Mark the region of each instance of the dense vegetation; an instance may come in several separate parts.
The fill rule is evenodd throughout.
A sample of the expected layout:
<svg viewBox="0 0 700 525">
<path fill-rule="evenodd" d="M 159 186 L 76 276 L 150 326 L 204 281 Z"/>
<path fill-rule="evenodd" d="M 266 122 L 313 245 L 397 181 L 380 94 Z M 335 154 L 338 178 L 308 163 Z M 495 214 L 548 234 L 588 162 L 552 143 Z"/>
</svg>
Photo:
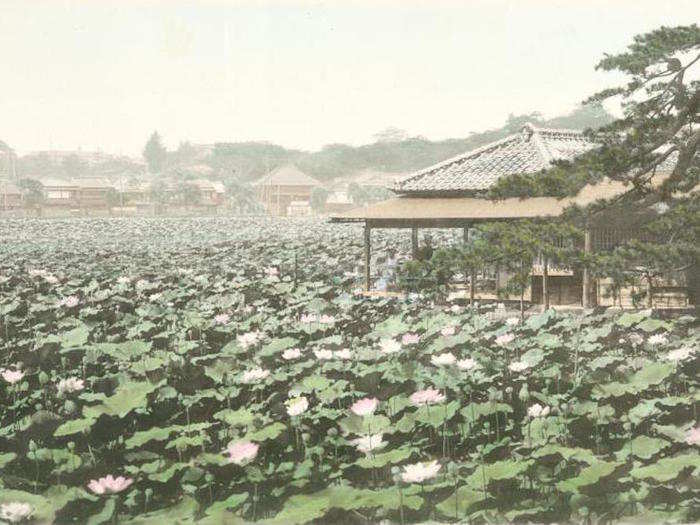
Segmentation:
<svg viewBox="0 0 700 525">
<path fill-rule="evenodd" d="M 0 332 L 2 336 L 0 399 L 0 519 L 70 522 L 201 523 L 266 523 L 416 521 L 524 522 L 699 521 L 698 349 L 700 336 L 696 317 L 656 318 L 646 311 L 621 314 L 598 312 L 579 317 L 549 311 L 521 322 L 489 307 L 464 308 L 428 294 L 400 299 L 367 299 L 352 293 L 359 278 L 360 230 L 312 222 L 296 223 L 208 218 L 123 220 L 5 221 L 0 226 Z M 390 246 L 405 249 L 406 239 L 376 234 L 378 254 Z"/>
</svg>

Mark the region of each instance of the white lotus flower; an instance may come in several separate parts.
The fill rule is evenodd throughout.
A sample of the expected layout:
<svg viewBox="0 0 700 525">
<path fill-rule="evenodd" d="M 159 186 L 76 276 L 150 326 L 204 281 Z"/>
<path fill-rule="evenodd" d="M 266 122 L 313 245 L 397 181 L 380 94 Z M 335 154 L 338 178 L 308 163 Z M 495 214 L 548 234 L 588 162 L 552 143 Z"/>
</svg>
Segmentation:
<svg viewBox="0 0 700 525">
<path fill-rule="evenodd" d="M 326 349 L 322 349 L 320 350 L 314 350 L 314 354 L 318 360 L 329 360 L 333 358 L 333 352 L 330 350 Z"/>
<path fill-rule="evenodd" d="M 382 353 L 387 354 L 392 354 L 397 353 L 402 350 L 402 345 L 397 341 L 393 339 L 385 339 L 380 342 L 380 349 Z"/>
<path fill-rule="evenodd" d="M 521 372 L 529 368 L 530 366 L 527 362 L 518 361 L 511 363 L 509 366 L 509 370 L 510 370 L 517 373 L 517 372 Z"/>
<path fill-rule="evenodd" d="M 456 357 L 451 353 L 447 352 L 433 357 L 431 357 L 431 361 L 434 365 L 439 366 L 444 366 L 453 365 L 456 361 Z"/>
<path fill-rule="evenodd" d="M 687 346 L 672 351 L 667 354 L 665 358 L 667 360 L 675 362 L 681 361 L 689 358 L 695 353 L 695 349 L 689 346 Z"/>
<path fill-rule="evenodd" d="M 629 340 L 632 344 L 633 346 L 637 346 L 643 343 L 644 341 L 644 337 L 637 333 L 633 333 L 629 335 Z"/>
<path fill-rule="evenodd" d="M 666 345 L 668 342 L 667 337 L 663 334 L 654 334 L 648 338 L 648 344 L 652 346 L 659 346 Z"/>
<path fill-rule="evenodd" d="M 243 383 L 254 383 L 264 379 L 270 374 L 270 371 L 258 367 L 246 371 L 243 373 L 242 380 Z"/>
<path fill-rule="evenodd" d="M 436 476 L 441 467 L 437 460 L 431 462 L 419 463 L 411 465 L 407 465 L 403 467 L 403 471 L 401 475 L 402 480 L 407 483 L 421 483 Z"/>
<path fill-rule="evenodd" d="M 334 357 L 338 359 L 344 360 L 348 360 L 352 358 L 352 354 L 351 350 L 347 349 L 342 349 L 342 350 L 334 352 Z"/>
<path fill-rule="evenodd" d="M 58 392 L 62 394 L 70 393 L 82 390 L 84 389 L 84 382 L 82 379 L 72 378 L 62 379 L 58 384 L 57 387 Z"/>
<path fill-rule="evenodd" d="M 456 327 L 454 326 L 446 326 L 448 327 L 444 327 L 441 331 L 441 336 L 446 337 L 454 335 L 456 331 Z"/>
<path fill-rule="evenodd" d="M 292 348 L 284 351 L 282 355 L 283 359 L 288 360 L 292 360 L 301 357 L 301 350 L 298 348 Z"/>
<path fill-rule="evenodd" d="M 507 319 L 506 318 L 505 324 L 510 327 L 514 327 L 520 324 L 520 319 L 516 317 L 511 317 Z"/>
<path fill-rule="evenodd" d="M 285 402 L 288 415 L 293 416 L 297 416 L 301 414 L 307 410 L 309 406 L 308 400 L 304 396 L 300 396 L 289 399 Z"/>
<path fill-rule="evenodd" d="M 75 296 L 71 295 L 72 296 L 65 297 L 58 301 L 57 306 L 59 307 L 72 308 L 76 307 L 79 303 L 79 299 Z"/>
<path fill-rule="evenodd" d="M 237 341 L 242 347 L 246 348 L 256 343 L 262 337 L 259 331 L 254 331 L 252 332 L 245 333 L 237 336 Z"/>
<path fill-rule="evenodd" d="M 471 358 L 465 358 L 465 359 L 457 361 L 457 367 L 462 370 L 468 371 L 474 369 L 479 368 L 479 364 L 473 359 Z"/>
<path fill-rule="evenodd" d="M 546 417 L 550 412 L 550 406 L 543 407 L 537 403 L 529 407 L 527 413 L 529 417 L 534 418 Z"/>
<path fill-rule="evenodd" d="M 33 511 L 32 505 L 22 502 L 10 502 L 0 505 L 0 519 L 11 523 L 15 523 L 23 521 L 30 517 Z"/>
<path fill-rule="evenodd" d="M 387 442 L 383 441 L 383 433 L 378 434 L 370 435 L 363 436 L 357 439 L 352 440 L 351 443 L 361 452 L 368 454 L 373 451 L 384 448 L 387 444 Z"/>
</svg>

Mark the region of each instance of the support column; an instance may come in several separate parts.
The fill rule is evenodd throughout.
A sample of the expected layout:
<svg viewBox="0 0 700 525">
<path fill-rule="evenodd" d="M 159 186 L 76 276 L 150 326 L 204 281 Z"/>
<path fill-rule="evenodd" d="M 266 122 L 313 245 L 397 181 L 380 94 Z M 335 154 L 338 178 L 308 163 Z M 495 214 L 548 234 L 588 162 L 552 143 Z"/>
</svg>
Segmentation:
<svg viewBox="0 0 700 525">
<path fill-rule="evenodd" d="M 543 258 L 542 290 L 543 296 L 543 311 L 549 309 L 550 303 L 548 284 L 548 260 L 545 255 Z"/>
<path fill-rule="evenodd" d="M 469 242 L 469 227 L 464 227 L 463 230 L 463 241 L 465 244 Z"/>
<path fill-rule="evenodd" d="M 585 309 L 590 307 L 590 291 L 591 287 L 590 278 L 590 272 L 587 266 L 584 266 L 582 280 L 582 305 Z M 585 231 L 584 246 L 584 253 L 587 257 L 591 252 L 592 241 L 590 228 L 586 227 Z"/>
<path fill-rule="evenodd" d="M 412 259 L 415 260 L 417 259 L 418 251 L 418 229 L 416 228 L 412 228 L 411 231 L 412 253 Z"/>
<path fill-rule="evenodd" d="M 370 266 L 371 260 L 371 228 L 366 222 L 364 229 L 364 251 L 365 273 L 365 291 L 370 291 L 371 285 L 371 270 Z"/>
</svg>

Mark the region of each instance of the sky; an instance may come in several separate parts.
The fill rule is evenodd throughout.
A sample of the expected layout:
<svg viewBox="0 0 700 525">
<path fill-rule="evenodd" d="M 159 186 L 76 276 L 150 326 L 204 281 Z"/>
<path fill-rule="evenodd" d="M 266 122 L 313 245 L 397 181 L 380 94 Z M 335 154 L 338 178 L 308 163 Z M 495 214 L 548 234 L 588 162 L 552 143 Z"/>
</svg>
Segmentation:
<svg viewBox="0 0 700 525">
<path fill-rule="evenodd" d="M 501 126 L 508 115 L 539 111 L 549 117 L 569 112 L 588 95 L 620 81 L 620 77 L 593 69 L 605 52 L 622 52 L 633 36 L 663 25 L 689 24 L 700 20 L 700 3 L 696 0 L 461 0 L 231 1 L 129 0 L 0 0 L 0 137 L 19 153 L 51 149 L 98 151 L 139 157 L 149 134 L 157 129 L 170 149 L 182 142 L 205 143 L 260 140 L 305 150 L 316 150 L 330 143 L 365 144 L 381 129 L 392 126 L 435 140 L 459 136 Z"/>
</svg>

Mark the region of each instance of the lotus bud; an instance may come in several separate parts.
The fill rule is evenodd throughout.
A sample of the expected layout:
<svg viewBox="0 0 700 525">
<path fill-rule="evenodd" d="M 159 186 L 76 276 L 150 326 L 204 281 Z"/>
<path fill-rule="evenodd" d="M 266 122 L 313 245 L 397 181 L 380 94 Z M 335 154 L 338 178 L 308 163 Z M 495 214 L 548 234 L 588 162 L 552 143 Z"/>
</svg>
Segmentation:
<svg viewBox="0 0 700 525">
<path fill-rule="evenodd" d="M 519 395 L 519 399 L 524 402 L 528 401 L 530 398 L 530 394 L 526 383 L 524 383 L 520 390 Z"/>
<path fill-rule="evenodd" d="M 44 385 L 48 383 L 50 378 L 49 377 L 44 371 L 41 371 L 38 376 L 39 383 L 42 385 Z"/>
<path fill-rule="evenodd" d="M 36 451 L 37 447 L 37 446 L 34 440 L 30 440 L 28 446 L 29 450 L 33 452 Z"/>
<path fill-rule="evenodd" d="M 71 400 L 66 400 L 64 404 L 63 408 L 66 414 L 72 414 L 76 412 L 77 408 L 77 406 L 75 402 Z"/>
<path fill-rule="evenodd" d="M 70 452 L 73 452 L 75 448 L 75 443 L 72 441 L 71 441 L 67 443 L 67 447 Z"/>
</svg>

